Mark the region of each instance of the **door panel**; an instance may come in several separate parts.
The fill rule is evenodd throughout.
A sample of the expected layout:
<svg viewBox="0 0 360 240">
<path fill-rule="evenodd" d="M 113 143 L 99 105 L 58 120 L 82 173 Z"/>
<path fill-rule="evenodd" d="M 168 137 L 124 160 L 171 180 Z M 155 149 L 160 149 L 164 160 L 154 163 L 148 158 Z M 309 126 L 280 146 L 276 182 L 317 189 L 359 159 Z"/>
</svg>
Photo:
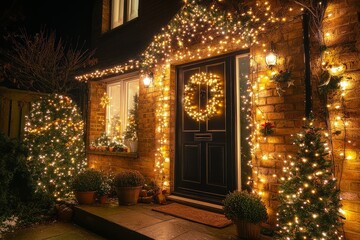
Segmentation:
<svg viewBox="0 0 360 240">
<path fill-rule="evenodd" d="M 200 131 L 200 125 L 199 123 L 195 121 L 183 111 L 182 112 L 182 117 L 183 121 L 182 124 L 184 133 L 186 131 L 191 131 L 189 132 L 196 131 Z M 187 84 L 187 83 L 191 76 L 195 74 L 200 72 L 200 68 L 193 68 L 191 69 L 190 69 L 183 71 L 183 78 L 184 78 L 186 82 L 183 84 Z M 193 104 L 199 105 L 199 94 L 197 93 L 194 99 L 198 100 Z"/>
<path fill-rule="evenodd" d="M 226 103 L 224 100 L 224 103 L 220 109 L 219 107 L 219 114 L 216 115 L 209 120 L 207 126 L 207 131 L 225 131 L 226 129 L 226 113 L 225 109 Z M 222 80 L 227 77 L 225 75 L 224 77 L 225 62 L 221 62 L 216 64 L 206 66 L 206 70 L 219 76 L 223 76 Z M 226 81 L 223 81 L 223 86 L 225 90 L 226 88 Z M 225 91 L 224 94 L 225 96 Z"/>
<path fill-rule="evenodd" d="M 182 181 L 192 182 L 195 183 L 200 184 L 201 180 L 201 164 L 200 159 L 201 161 L 200 155 L 201 151 L 201 147 L 200 143 L 195 145 L 184 145 L 184 150 L 183 167 L 182 171 L 183 175 L 182 177 Z"/>
<path fill-rule="evenodd" d="M 228 192 L 234 190 L 235 186 L 235 174 L 234 143 L 235 139 L 232 130 L 234 125 L 231 117 L 233 113 L 233 92 L 232 87 L 233 83 L 231 71 L 232 57 L 226 57 L 205 61 L 200 63 L 181 66 L 177 68 L 177 120 L 176 143 L 175 178 L 175 194 L 208 201 L 213 202 L 220 202 Z M 221 81 L 224 95 L 222 105 L 218 110 L 218 114 L 207 120 L 199 122 L 193 119 L 185 112 L 183 107 L 184 87 L 195 73 L 200 73 L 202 72 L 211 73 L 219 76 Z M 211 97 L 209 89 L 204 85 L 200 85 L 197 90 L 193 104 L 203 109 Z"/>
<path fill-rule="evenodd" d="M 225 173 L 226 161 L 226 156 L 225 145 L 223 144 L 208 144 L 208 155 L 209 153 L 207 160 L 208 160 L 207 167 L 208 174 L 207 175 L 207 184 L 223 187 L 227 186 L 226 185 L 226 177 Z"/>
</svg>

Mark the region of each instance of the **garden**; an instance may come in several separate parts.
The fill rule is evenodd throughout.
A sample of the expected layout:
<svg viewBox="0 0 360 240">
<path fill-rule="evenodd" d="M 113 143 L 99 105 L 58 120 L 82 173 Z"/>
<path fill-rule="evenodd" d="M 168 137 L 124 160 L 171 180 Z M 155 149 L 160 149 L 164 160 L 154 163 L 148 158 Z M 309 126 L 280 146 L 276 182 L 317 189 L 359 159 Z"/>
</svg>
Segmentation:
<svg viewBox="0 0 360 240">
<path fill-rule="evenodd" d="M 138 171 L 125 169 L 120 172 L 113 172 L 109 169 L 96 170 L 87 167 L 86 161 L 84 137 L 84 125 L 78 106 L 67 96 L 56 94 L 50 94 L 45 97 L 41 97 L 38 101 L 33 102 L 30 114 L 26 117 L 24 137 L 23 141 L 11 139 L 4 134 L 0 133 L 0 160 L 0 174 L 2 181 L 0 195 L 0 236 L 12 231 L 35 224 L 50 222 L 57 220 L 64 221 L 71 221 L 74 206 L 78 204 L 106 204 L 109 198 L 119 198 L 119 204 L 129 205 L 135 204 L 139 201 L 149 203 L 155 201 L 159 203 L 165 199 L 159 187 L 152 181 L 146 178 Z M 124 200 L 120 196 L 124 190 L 119 190 L 120 187 L 132 190 L 131 194 L 125 193 Z"/>
</svg>

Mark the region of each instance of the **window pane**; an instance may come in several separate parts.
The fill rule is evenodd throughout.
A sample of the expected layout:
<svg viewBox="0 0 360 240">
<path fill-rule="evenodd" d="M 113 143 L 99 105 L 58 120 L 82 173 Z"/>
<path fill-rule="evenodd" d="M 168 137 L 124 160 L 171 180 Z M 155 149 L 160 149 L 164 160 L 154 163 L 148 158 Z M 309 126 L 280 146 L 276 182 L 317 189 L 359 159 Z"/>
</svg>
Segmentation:
<svg viewBox="0 0 360 240">
<path fill-rule="evenodd" d="M 138 10 L 139 0 L 127 0 L 127 20 L 129 21 L 137 17 L 138 17 Z"/>
<path fill-rule="evenodd" d="M 127 103 L 125 111 L 126 114 L 125 119 L 125 125 L 123 126 L 126 126 L 127 122 L 127 117 L 130 109 L 133 109 L 134 105 L 134 97 L 139 91 L 139 87 L 138 80 L 134 80 L 132 81 L 128 81 L 126 82 L 126 86 L 127 94 L 126 92 L 127 98 Z"/>
<path fill-rule="evenodd" d="M 117 84 L 112 84 L 108 86 L 107 91 L 109 93 L 107 93 L 110 98 L 110 102 L 108 106 L 107 113 L 107 120 L 106 122 L 107 134 L 112 137 L 120 137 L 122 133 L 123 129 L 123 127 L 121 123 L 121 107 L 120 103 L 121 103 L 120 99 L 121 95 L 121 87 L 120 83 L 115 83 Z"/>
<path fill-rule="evenodd" d="M 133 80 L 119 80 L 118 82 L 112 83 L 107 85 L 107 93 L 110 99 L 109 104 L 106 110 L 106 132 L 108 136 L 113 137 L 119 137 L 121 138 L 126 127 L 128 114 L 129 110 L 134 107 L 134 96 L 139 93 L 139 82 L 138 78 Z"/>
<path fill-rule="evenodd" d="M 118 26 L 123 24 L 124 20 L 124 0 L 112 0 L 112 9 L 111 24 L 111 28 L 114 28 Z"/>
</svg>

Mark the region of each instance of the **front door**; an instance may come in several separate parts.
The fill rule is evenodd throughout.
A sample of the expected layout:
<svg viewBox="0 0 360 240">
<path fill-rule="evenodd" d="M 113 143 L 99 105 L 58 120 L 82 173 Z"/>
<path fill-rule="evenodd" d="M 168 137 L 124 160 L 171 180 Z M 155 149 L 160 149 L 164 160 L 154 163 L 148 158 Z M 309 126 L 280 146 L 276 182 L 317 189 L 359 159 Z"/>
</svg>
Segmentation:
<svg viewBox="0 0 360 240">
<path fill-rule="evenodd" d="M 183 196 L 211 202 L 220 203 L 227 193 L 235 189 L 236 185 L 235 170 L 235 154 L 234 115 L 235 110 L 234 103 L 234 82 L 233 67 L 234 56 L 229 56 L 210 60 L 199 63 L 185 65 L 177 67 L 177 118 L 175 174 L 175 194 Z M 223 98 L 216 115 L 204 121 L 198 121 L 193 119 L 185 110 L 183 102 L 184 96 L 184 89 L 190 78 L 198 73 L 214 74 L 218 76 L 223 90 Z M 200 84 L 195 91 L 192 104 L 198 109 L 205 109 L 209 99 L 213 97 L 206 85 Z"/>
</svg>

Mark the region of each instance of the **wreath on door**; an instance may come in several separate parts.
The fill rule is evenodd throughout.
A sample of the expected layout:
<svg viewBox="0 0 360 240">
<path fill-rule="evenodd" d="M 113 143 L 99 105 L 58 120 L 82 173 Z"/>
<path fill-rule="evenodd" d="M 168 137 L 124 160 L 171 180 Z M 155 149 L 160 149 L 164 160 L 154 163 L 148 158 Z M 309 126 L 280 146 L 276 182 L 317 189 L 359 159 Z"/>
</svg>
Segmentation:
<svg viewBox="0 0 360 240">
<path fill-rule="evenodd" d="M 184 109 L 187 114 L 192 118 L 197 121 L 204 121 L 212 117 L 217 114 L 223 103 L 223 91 L 221 82 L 219 76 L 211 73 L 201 72 L 202 73 L 197 73 L 191 76 L 188 82 L 185 86 L 184 91 Z M 205 85 L 208 90 L 208 100 L 206 106 L 202 108 L 195 104 L 195 97 L 197 92 L 200 88 L 200 98 L 206 98 L 206 91 L 202 92 L 200 86 Z"/>
</svg>

